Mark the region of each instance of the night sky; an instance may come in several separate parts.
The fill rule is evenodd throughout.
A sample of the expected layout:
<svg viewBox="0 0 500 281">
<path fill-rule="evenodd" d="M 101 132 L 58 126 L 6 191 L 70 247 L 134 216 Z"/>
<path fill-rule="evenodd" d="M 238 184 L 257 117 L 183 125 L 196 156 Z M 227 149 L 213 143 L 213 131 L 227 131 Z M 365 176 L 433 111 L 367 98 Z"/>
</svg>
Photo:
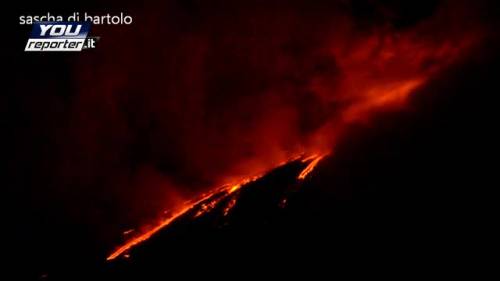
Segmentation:
<svg viewBox="0 0 500 281">
<path fill-rule="evenodd" d="M 399 245 L 424 237 L 430 252 L 445 244 L 461 253 L 481 236 L 468 236 L 467 231 L 481 232 L 486 223 L 489 205 L 482 202 L 493 185 L 486 178 L 493 175 L 486 158 L 492 158 L 489 135 L 494 131 L 494 111 L 487 109 L 498 92 L 498 5 L 491 1 L 179 1 L 104 4 L 95 0 L 84 4 L 19 4 L 10 11 L 4 65 L 4 90 L 0 100 L 2 131 L 2 154 L 6 166 L 3 184 L 8 257 L 25 268 L 18 278 L 46 279 L 63 271 L 76 274 L 101 263 L 122 240 L 122 232 L 129 229 L 146 230 L 166 211 L 176 209 L 180 204 L 225 183 L 273 169 L 280 162 L 300 154 L 329 153 L 307 183 L 309 189 L 289 212 L 301 214 L 294 229 L 310 238 L 326 229 L 349 225 L 356 220 L 360 230 L 381 235 L 386 243 L 397 241 Z M 49 11 L 54 14 L 88 11 L 93 14 L 126 12 L 134 18 L 132 26 L 92 26 L 91 35 L 100 37 L 96 49 L 73 53 L 23 53 L 31 27 L 17 25 L 21 14 L 43 14 Z M 263 228 L 273 234 L 290 230 L 290 216 L 270 222 L 276 226 Z M 322 235 L 321 244 L 338 243 L 339 236 L 355 245 L 360 238 L 346 233 L 333 237 Z M 400 233 L 388 239 L 383 233 Z M 298 241 L 296 247 L 306 247 Z"/>
</svg>

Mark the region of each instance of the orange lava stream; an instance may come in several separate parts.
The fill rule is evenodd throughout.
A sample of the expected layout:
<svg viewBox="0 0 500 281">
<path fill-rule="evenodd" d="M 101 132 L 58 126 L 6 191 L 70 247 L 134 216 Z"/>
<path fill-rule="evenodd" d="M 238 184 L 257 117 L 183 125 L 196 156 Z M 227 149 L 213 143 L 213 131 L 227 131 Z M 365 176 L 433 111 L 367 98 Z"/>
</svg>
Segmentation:
<svg viewBox="0 0 500 281">
<path fill-rule="evenodd" d="M 197 204 L 209 198 L 213 194 L 209 194 L 192 204 L 186 206 L 175 213 L 170 217 L 161 222 L 160 224 L 148 231 L 139 236 L 134 238 L 123 245 L 116 250 L 110 255 L 105 259 L 109 261 L 116 258 L 131 248 L 140 243 L 146 240 L 152 236 L 152 235 L 168 225 L 173 221 L 184 214 Z"/>
<path fill-rule="evenodd" d="M 129 249 L 150 238 L 154 234 L 169 225 L 178 218 L 199 205 L 199 204 L 203 203 L 200 208 L 194 216 L 196 218 L 211 210 L 221 201 L 240 189 L 245 185 L 249 183 L 257 180 L 263 176 L 262 175 L 246 178 L 236 184 L 230 185 L 225 185 L 201 196 L 198 200 L 188 202 L 181 208 L 168 218 L 162 221 L 156 226 L 148 231 L 138 236 L 133 238 L 117 249 L 113 253 L 108 256 L 106 260 L 109 261 L 113 260 L 129 250 Z M 308 157 L 302 159 L 302 162 L 312 161 L 300 174 L 298 179 L 304 179 L 314 168 L 317 164 L 326 154 L 320 156 L 316 155 Z M 224 210 L 224 217 L 228 214 L 231 209 L 236 203 L 237 198 L 232 198 Z M 204 203 L 203 202 L 209 199 L 216 194 L 219 194 L 222 193 L 220 197 L 214 199 L 209 202 Z M 281 166 L 301 158 L 301 156 L 290 159 L 288 162 L 280 163 Z"/>
<path fill-rule="evenodd" d="M 237 199 L 236 197 L 233 197 L 229 202 L 225 208 L 224 211 L 224 216 L 227 216 L 233 207 L 235 206 Z"/>
<path fill-rule="evenodd" d="M 108 261 L 112 260 L 118 257 L 122 254 L 138 244 L 148 239 L 157 232 L 170 224 L 175 220 L 206 200 L 207 200 L 215 194 L 223 192 L 225 194 L 219 198 L 205 204 L 201 206 L 201 209 L 196 213 L 194 217 L 197 217 L 211 210 L 221 200 L 240 189 L 244 185 L 248 183 L 257 180 L 262 176 L 254 176 L 256 177 L 247 178 L 241 181 L 240 183 L 232 185 L 226 185 L 213 191 L 203 195 L 198 200 L 191 202 L 186 203 L 184 207 L 180 209 L 176 212 L 170 217 L 162 221 L 156 226 L 150 230 L 130 240 L 120 247 L 107 257 Z"/>
<path fill-rule="evenodd" d="M 328 154 L 324 154 L 322 155 L 314 155 L 310 157 L 304 159 L 303 162 L 308 162 L 306 161 L 312 160 L 308 165 L 307 167 L 303 169 L 301 173 L 298 175 L 297 179 L 302 180 L 304 180 L 307 176 L 307 175 L 311 173 L 317 165 L 321 159 L 322 159 Z"/>
</svg>

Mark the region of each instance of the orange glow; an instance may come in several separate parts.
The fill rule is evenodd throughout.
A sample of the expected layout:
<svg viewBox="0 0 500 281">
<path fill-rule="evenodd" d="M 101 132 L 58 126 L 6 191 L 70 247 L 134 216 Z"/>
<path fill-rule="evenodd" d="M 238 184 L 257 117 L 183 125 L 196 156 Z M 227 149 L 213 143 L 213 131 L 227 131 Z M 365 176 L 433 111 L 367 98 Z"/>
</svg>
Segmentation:
<svg viewBox="0 0 500 281">
<path fill-rule="evenodd" d="M 386 85 L 381 85 L 375 86 L 367 91 L 366 95 L 362 101 L 354 104 L 343 112 L 344 121 L 348 122 L 352 122 L 365 117 L 373 111 L 383 108 L 397 107 L 403 104 L 407 99 L 411 93 L 425 82 L 425 79 L 421 78 L 416 78 L 408 80 L 390 83 Z"/>
<path fill-rule="evenodd" d="M 261 171 L 273 166 L 268 163 L 277 163 L 281 166 L 294 161 L 300 161 L 308 164 L 297 177 L 298 180 L 305 180 L 328 153 L 321 153 L 304 156 L 304 151 L 328 151 L 340 136 L 343 129 L 357 122 L 369 119 L 373 114 L 403 107 L 409 96 L 428 81 L 432 76 L 454 61 L 462 51 L 468 48 L 474 39 L 437 42 L 425 42 L 410 34 L 400 34 L 396 36 L 386 35 L 382 32 L 376 32 L 371 37 L 357 39 L 354 43 L 340 38 L 331 38 L 331 45 L 326 52 L 336 58 L 336 63 L 342 71 L 342 79 L 333 84 L 330 76 L 313 77 L 307 87 L 321 102 L 341 105 L 335 113 L 318 130 L 313 133 L 305 143 L 298 143 L 297 151 L 277 154 L 270 156 L 260 153 L 264 159 L 260 161 L 238 163 L 238 168 L 244 168 L 245 173 L 249 171 Z M 158 225 L 128 241 L 108 256 L 107 260 L 112 260 L 153 235 L 190 211 L 194 211 L 195 218 L 213 210 L 225 199 L 230 199 L 222 212 L 225 217 L 237 203 L 237 194 L 234 194 L 247 184 L 260 178 L 262 175 L 246 178 L 213 190 L 200 196 L 197 200 L 184 203 L 166 219 L 158 223 Z M 268 139 L 279 140 L 281 136 L 276 129 L 282 127 L 281 119 L 266 118 L 266 126 L 262 126 L 262 131 L 256 131 L 255 134 L 266 135 Z M 286 198 L 279 203 L 281 207 L 287 206 Z M 237 177 L 240 173 L 232 173 Z M 296 143 L 297 139 L 289 142 Z M 242 169 L 234 169 L 238 172 Z"/>
<path fill-rule="evenodd" d="M 184 215 L 195 208 L 199 208 L 193 217 L 196 218 L 212 210 L 224 199 L 232 195 L 233 196 L 224 209 L 223 215 L 226 216 L 237 203 L 237 194 L 233 194 L 249 183 L 257 180 L 262 177 L 263 174 L 260 175 L 246 178 L 235 184 L 225 185 L 201 196 L 198 200 L 186 202 L 183 207 L 173 212 L 171 216 L 159 223 L 159 224 L 148 231 L 133 238 L 117 249 L 111 254 L 107 258 L 108 261 L 112 260 L 127 252 L 128 250 L 146 240 L 159 231 L 169 225 L 178 218 Z M 314 168 L 321 159 L 328 154 L 324 154 L 322 155 L 314 155 L 306 157 L 300 156 L 290 158 L 288 162 L 279 163 L 278 167 L 297 160 L 303 157 L 302 162 L 312 161 L 307 166 L 300 174 L 298 179 L 304 179 Z M 283 204 L 286 204 L 286 199 L 284 199 Z M 127 233 L 131 233 L 131 231 L 126 231 Z"/>
<path fill-rule="evenodd" d="M 187 206 L 176 213 L 171 217 L 165 220 L 155 227 L 154 228 L 139 236 L 134 238 L 116 250 L 110 255 L 107 258 L 108 261 L 116 258 L 131 248 L 140 243 L 148 239 L 152 235 L 161 229 L 168 225 L 174 220 L 185 213 L 189 210 L 190 210 L 192 206 Z"/>
<path fill-rule="evenodd" d="M 170 224 L 177 219 L 197 207 L 201 204 L 200 209 L 195 213 L 194 218 L 198 217 L 208 212 L 217 206 L 219 202 L 240 189 L 247 184 L 256 180 L 262 177 L 262 175 L 246 178 L 242 180 L 237 184 L 225 185 L 201 196 L 198 200 L 187 202 L 183 205 L 183 207 L 174 212 L 170 217 L 160 222 L 159 224 L 148 231 L 130 240 L 121 246 L 108 256 L 106 260 L 110 261 L 118 257 L 133 247 L 148 239 L 153 235 Z M 224 215 L 227 215 L 236 203 L 236 197 L 233 197 L 224 211 Z M 213 196 L 221 194 L 215 198 Z"/>
<path fill-rule="evenodd" d="M 235 206 L 237 199 L 236 197 L 233 197 L 229 202 L 224 210 L 224 216 L 227 216 L 233 207 Z"/>
<path fill-rule="evenodd" d="M 226 192 L 231 193 L 232 193 L 239 189 L 241 186 L 242 185 L 238 184 L 233 186 Z"/>
<path fill-rule="evenodd" d="M 313 155 L 306 157 L 305 157 L 300 161 L 304 163 L 307 162 L 308 162 L 312 160 L 317 158 L 318 156 L 317 154 L 313 154 Z"/>
<path fill-rule="evenodd" d="M 210 211 L 220 202 L 221 198 L 217 199 L 215 199 L 207 203 L 202 204 L 200 208 L 196 214 L 195 213 L 194 218 L 198 217 Z"/>
<path fill-rule="evenodd" d="M 297 179 L 302 180 L 304 180 L 308 174 L 310 174 L 314 169 L 321 159 L 325 157 L 326 155 L 325 153 L 324 155 L 316 156 L 313 158 L 312 158 L 313 160 L 309 163 L 307 167 L 303 169 L 301 173 L 298 175 Z"/>
<path fill-rule="evenodd" d="M 156 226 L 150 230 L 130 240 L 116 250 L 110 255 L 107 258 L 108 261 L 116 258 L 131 248 L 140 243 L 150 238 L 154 234 L 168 225 L 179 217 L 185 214 L 198 204 L 209 199 L 213 195 L 221 191 L 220 189 L 216 189 L 216 190 L 204 195 L 199 199 L 193 202 L 188 202 L 184 204 L 184 207 L 180 208 L 178 211 L 174 212 L 172 216 L 162 221 Z M 223 185 L 222 191 L 224 191 L 224 187 Z"/>
<path fill-rule="evenodd" d="M 330 140 L 328 136 L 338 137 L 335 133 L 356 122 L 368 118 L 374 113 L 381 112 L 388 109 L 402 107 L 411 93 L 426 83 L 433 74 L 443 67 L 447 65 L 458 55 L 458 51 L 465 48 L 467 42 L 459 42 L 453 47 L 445 45 L 444 51 L 436 52 L 434 46 L 417 44 L 410 39 L 403 36 L 399 39 L 389 39 L 375 36 L 368 38 L 366 44 L 359 44 L 358 48 L 346 53 L 337 47 L 332 47 L 332 52 L 338 60 L 339 67 L 344 70 L 344 79 L 336 91 L 332 91 L 328 80 L 315 80 L 310 83 L 311 91 L 316 93 L 319 98 L 326 102 L 333 101 L 347 105 L 340 109 L 339 113 L 313 135 L 318 138 L 312 140 L 313 145 L 305 145 L 308 151 L 315 150 L 320 152 L 325 145 L 330 148 L 334 140 Z M 241 180 L 235 184 L 225 185 L 201 196 L 198 200 L 182 204 L 172 215 L 148 231 L 128 241 L 108 256 L 106 260 L 112 260 L 136 245 L 146 240 L 181 216 L 197 207 L 194 217 L 198 217 L 215 208 L 221 201 L 240 189 L 248 183 L 260 179 L 260 175 Z M 280 166 L 300 159 L 303 163 L 310 162 L 297 176 L 297 180 L 304 180 L 327 154 L 313 154 L 306 157 L 302 154 L 290 153 L 296 155 L 281 162 Z M 234 207 L 237 201 L 236 197 L 231 199 L 224 211 L 225 216 Z M 424 61 L 438 61 L 442 63 L 426 68 L 422 68 Z M 255 165 L 244 164 L 245 169 L 251 166 L 250 170 L 258 170 Z M 288 157 L 281 155 L 273 160 L 277 162 Z M 281 205 L 286 205 L 285 198 Z M 384 52 L 376 51 L 384 48 Z M 217 194 L 221 196 L 212 197 Z"/>
</svg>

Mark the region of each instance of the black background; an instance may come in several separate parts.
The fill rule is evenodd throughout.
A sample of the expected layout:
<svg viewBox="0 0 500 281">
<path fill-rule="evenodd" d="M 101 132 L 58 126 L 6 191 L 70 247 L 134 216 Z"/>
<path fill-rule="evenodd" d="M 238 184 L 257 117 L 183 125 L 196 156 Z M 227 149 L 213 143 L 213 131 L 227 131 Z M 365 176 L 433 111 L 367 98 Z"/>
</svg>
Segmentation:
<svg viewBox="0 0 500 281">
<path fill-rule="evenodd" d="M 336 147 L 335 157 L 326 158 L 319 166 L 295 205 L 290 204 L 290 213 L 272 222 L 272 226 L 251 226 L 259 230 L 256 239 L 247 226 L 236 227 L 235 234 L 223 236 L 229 243 L 224 246 L 217 244 L 204 248 L 212 251 L 208 259 L 213 267 L 225 262 L 248 258 L 249 253 L 260 255 L 264 263 L 252 262 L 250 268 L 261 269 L 276 261 L 297 262 L 326 261 L 321 255 L 329 255 L 332 261 L 327 267 L 336 268 L 332 256 L 342 259 L 347 252 L 358 258 L 370 252 L 370 259 L 376 261 L 379 256 L 389 255 L 409 266 L 422 265 L 407 272 L 419 271 L 433 264 L 438 268 L 446 268 L 443 264 L 451 262 L 450 273 L 473 265 L 470 257 L 481 257 L 490 247 L 486 241 L 492 225 L 493 207 L 491 192 L 497 186 L 491 180 L 496 174 L 492 135 L 496 132 L 495 98 L 498 92 L 499 44 L 497 35 L 498 5 L 487 1 L 475 1 L 474 8 L 478 12 L 465 21 L 478 22 L 488 36 L 468 54 L 434 77 L 412 97 L 407 109 L 400 112 L 380 114 L 368 125 L 352 125 Z M 146 20 L 149 12 L 158 14 L 149 3 L 115 3 L 53 4 L 37 2 L 33 4 L 16 4 L 9 13 L 8 31 L 4 38 L 3 65 L 4 89 L 1 96 L 2 154 L 6 166 L 2 186 L 5 218 L 3 232 L 7 234 L 5 258 L 17 266 L 12 280 L 50 278 L 67 280 L 93 274 L 116 243 L 117 232 L 122 228 L 123 220 L 113 226 L 93 225 L 93 218 L 103 215 L 102 209 L 108 210 L 109 221 L 122 216 L 109 206 L 115 204 L 104 183 L 96 188 L 91 180 L 74 189 L 65 187 L 54 171 L 54 166 L 73 167 L 72 158 L 61 164 L 60 149 L 67 140 L 66 130 L 72 126 L 72 102 L 78 98 L 78 66 L 87 58 L 85 54 L 30 54 L 22 52 L 30 27 L 17 25 L 19 14 L 61 13 L 78 10 L 112 13 L 116 11 L 130 11 L 136 21 Z M 389 22 L 397 29 L 405 29 L 432 15 L 439 2 L 429 1 L 348 1 L 351 15 L 361 26 Z M 229 16 L 238 5 L 215 1 L 217 5 L 198 1 L 174 1 L 172 5 L 188 11 L 193 18 L 204 13 L 205 9 Z M 319 14 L 329 1 L 308 2 L 294 1 L 285 3 L 242 3 L 246 7 L 271 5 L 274 12 L 280 5 L 296 6 Z M 156 253 L 148 259 L 165 259 L 195 268 L 202 264 L 193 246 L 181 260 Z M 145 161 L 144 145 L 137 145 L 129 161 Z M 103 33 L 108 34 L 126 27 L 100 27 Z M 135 218 L 142 218 L 152 215 L 146 211 Z M 160 164 L 161 169 L 171 169 L 170 164 Z M 233 245 L 248 248 L 235 252 Z M 130 57 L 147 55 L 130 52 Z M 109 142 L 113 144 L 115 140 L 111 131 Z M 148 67 L 139 69 L 148 76 Z M 222 249 L 231 250 L 232 259 Z M 279 266 L 268 266 L 279 271 Z"/>
</svg>

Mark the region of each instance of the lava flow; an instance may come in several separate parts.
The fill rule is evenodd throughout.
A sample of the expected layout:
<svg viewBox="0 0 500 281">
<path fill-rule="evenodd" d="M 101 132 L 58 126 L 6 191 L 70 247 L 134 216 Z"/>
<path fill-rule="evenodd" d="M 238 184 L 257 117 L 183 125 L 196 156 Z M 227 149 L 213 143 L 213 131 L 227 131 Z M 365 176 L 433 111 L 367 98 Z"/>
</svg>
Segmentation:
<svg viewBox="0 0 500 281">
<path fill-rule="evenodd" d="M 107 257 L 108 261 L 112 260 L 127 252 L 130 249 L 146 240 L 159 231 L 167 227 L 177 219 L 192 210 L 197 210 L 192 218 L 196 218 L 212 210 L 222 201 L 230 196 L 233 196 L 225 208 L 223 215 L 226 216 L 237 203 L 237 197 L 235 193 L 250 183 L 262 178 L 265 174 L 254 176 L 255 177 L 246 178 L 235 184 L 225 185 L 201 196 L 201 197 L 196 200 L 187 202 L 176 212 L 168 218 L 162 221 L 157 225 L 148 231 L 141 234 L 133 238 L 117 249 Z M 327 155 L 325 153 L 320 155 L 314 155 L 307 157 L 295 157 L 288 161 L 280 164 L 277 168 L 300 159 L 302 163 L 308 163 L 306 167 L 302 169 L 296 179 L 302 180 L 305 179 L 307 175 L 311 173 L 320 161 L 322 159 Z"/>
<path fill-rule="evenodd" d="M 436 16 L 425 19 L 411 27 L 400 29 L 387 26 L 375 26 L 366 31 L 359 30 L 354 19 L 340 17 L 330 22 L 334 17 L 325 18 L 335 32 L 308 32 L 303 44 L 298 44 L 288 25 L 261 26 L 270 33 L 233 36 L 235 32 L 216 26 L 207 29 L 210 34 L 194 33 L 190 40 L 177 42 L 164 61 L 157 62 L 155 58 L 164 56 L 164 52 L 154 57 L 154 65 L 169 65 L 176 78 L 159 84 L 166 91 L 159 91 L 155 88 L 143 88 L 150 83 L 139 83 L 123 78 L 128 83 L 112 83 L 133 92 L 149 93 L 136 99 L 143 101 L 137 110 L 132 94 L 130 105 L 137 116 L 144 116 L 145 124 L 157 124 L 153 134 L 144 140 L 152 163 L 163 168 L 175 164 L 177 171 L 161 168 L 159 173 L 175 179 L 193 178 L 198 182 L 221 182 L 228 177 L 235 177 L 265 170 L 289 156 L 305 152 L 331 151 L 352 124 L 370 124 L 371 117 L 379 113 L 399 109 L 411 102 L 411 96 L 460 59 L 473 47 L 482 34 L 465 30 L 448 36 L 435 36 L 455 27 L 442 25 L 453 13 L 444 8 L 436 11 Z M 218 188 L 184 204 L 171 203 L 177 207 L 172 215 L 148 231 L 130 240 L 106 258 L 111 261 L 136 245 L 144 241 L 182 216 L 194 219 L 216 210 L 226 215 L 238 204 L 238 192 L 247 184 L 261 178 L 263 174 Z M 301 156 L 284 162 L 279 166 L 299 160 L 301 169 L 292 179 L 297 182 L 305 180 L 326 155 L 317 154 L 309 157 Z M 250 15 L 237 26 L 246 30 L 248 24 L 254 29 L 256 23 Z M 149 72 L 152 77 L 164 82 L 164 68 Z M 98 83 L 103 92 L 109 91 L 106 82 Z M 154 190 L 149 184 L 138 184 L 140 188 Z M 113 67 L 106 65 L 111 73 L 119 73 Z M 131 127 L 131 131 L 142 132 L 142 128 Z M 276 38 L 268 47 L 269 35 Z M 310 22 L 298 17 L 295 22 Z M 172 62 L 178 62 L 186 67 L 180 68 Z M 264 16 L 262 22 L 274 22 Z M 176 145 L 164 147 L 165 141 Z M 211 30 L 217 30 L 217 36 L 212 36 Z M 173 125 L 163 120 L 176 120 Z M 172 134 L 172 129 L 183 133 Z M 134 63 L 144 64 L 141 59 Z M 169 192 L 180 188 L 172 187 Z"/>
<path fill-rule="evenodd" d="M 302 180 L 306 178 L 306 176 L 312 172 L 316 166 L 320 161 L 322 159 L 327 155 L 325 154 L 323 155 L 314 155 L 305 159 L 301 160 L 304 162 L 306 162 L 310 161 L 310 163 L 303 170 L 299 175 L 297 178 L 297 179 Z"/>
</svg>

